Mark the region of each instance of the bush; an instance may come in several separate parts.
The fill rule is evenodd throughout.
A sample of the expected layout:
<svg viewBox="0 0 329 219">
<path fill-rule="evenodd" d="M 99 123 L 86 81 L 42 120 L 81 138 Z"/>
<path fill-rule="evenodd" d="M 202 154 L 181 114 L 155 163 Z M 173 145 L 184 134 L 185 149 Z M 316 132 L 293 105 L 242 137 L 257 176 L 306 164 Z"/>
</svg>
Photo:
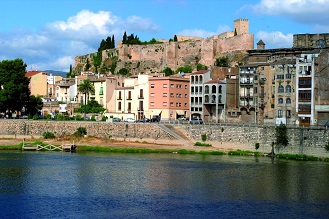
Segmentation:
<svg viewBox="0 0 329 219">
<path fill-rule="evenodd" d="M 255 149 L 258 150 L 260 146 L 260 143 L 256 143 L 255 145 Z"/>
<path fill-rule="evenodd" d="M 201 138 L 204 143 L 207 139 L 207 135 L 206 134 L 203 134 L 202 133 Z"/>
<path fill-rule="evenodd" d="M 61 121 L 65 120 L 65 115 L 60 113 L 61 114 L 57 114 L 56 116 L 56 120 Z"/>
<path fill-rule="evenodd" d="M 326 151 L 329 151 L 329 141 L 325 146 Z"/>
<path fill-rule="evenodd" d="M 96 116 L 92 115 L 90 120 L 92 121 L 96 121 L 95 117 Z"/>
<path fill-rule="evenodd" d="M 52 119 L 52 115 L 50 114 L 48 114 L 43 117 L 47 120 L 51 120 Z"/>
<path fill-rule="evenodd" d="M 213 145 L 205 143 L 197 142 L 193 145 L 197 146 L 210 147 Z"/>
<path fill-rule="evenodd" d="M 81 137 L 85 135 L 87 135 L 87 131 L 85 127 L 79 127 L 75 133 L 73 134 L 77 137 Z"/>
<path fill-rule="evenodd" d="M 50 132 L 44 132 L 42 136 L 43 136 L 44 139 L 54 139 L 55 137 L 54 133 Z"/>
<path fill-rule="evenodd" d="M 33 117 L 33 120 L 38 120 L 38 115 L 36 113 Z"/>
<path fill-rule="evenodd" d="M 103 116 L 101 121 L 107 121 L 108 117 L 107 116 Z"/>
</svg>

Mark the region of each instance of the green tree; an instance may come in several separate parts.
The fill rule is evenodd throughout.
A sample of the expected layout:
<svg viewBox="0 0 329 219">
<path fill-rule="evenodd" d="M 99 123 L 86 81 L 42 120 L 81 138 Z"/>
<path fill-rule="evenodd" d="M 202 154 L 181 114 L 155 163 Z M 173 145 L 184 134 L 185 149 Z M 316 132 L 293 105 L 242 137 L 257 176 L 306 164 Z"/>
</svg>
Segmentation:
<svg viewBox="0 0 329 219">
<path fill-rule="evenodd" d="M 125 44 L 126 44 L 127 40 L 127 37 L 126 30 L 123 35 L 123 38 L 122 43 Z"/>
<path fill-rule="evenodd" d="M 87 99 L 87 95 L 89 95 L 89 93 L 94 93 L 95 91 L 95 89 L 93 85 L 90 81 L 91 80 L 87 79 L 82 82 L 82 83 L 78 85 L 78 91 L 84 94 L 85 103 L 84 108 L 84 119 L 86 116 L 86 111 Z"/>
<path fill-rule="evenodd" d="M 180 67 L 174 72 L 179 73 L 177 72 L 191 73 L 193 69 L 192 68 L 191 66 L 183 66 L 181 67 Z"/>
<path fill-rule="evenodd" d="M 30 79 L 27 77 L 25 77 L 26 68 L 26 64 L 24 63 L 22 59 L 17 59 L 13 60 L 4 60 L 0 62 L 0 112 L 8 112 L 11 117 L 11 113 L 19 111 L 28 104 L 30 95 L 29 84 Z"/>
<path fill-rule="evenodd" d="M 76 111 L 76 112 L 80 112 L 81 113 L 85 111 L 87 112 L 85 113 L 103 113 L 105 110 L 106 109 L 95 100 L 89 100 L 86 106 L 85 110 L 84 111 L 84 107 L 82 104 Z"/>
<path fill-rule="evenodd" d="M 174 40 L 172 41 L 177 42 L 178 41 L 177 36 L 178 35 L 174 35 Z"/>
<path fill-rule="evenodd" d="M 130 74 L 128 69 L 125 68 L 121 68 L 118 72 L 117 74 L 126 76 L 130 76 L 132 74 Z"/>
<path fill-rule="evenodd" d="M 276 126 L 275 131 L 276 142 L 274 143 L 276 144 L 278 148 L 287 146 L 289 143 L 288 135 L 287 132 L 287 128 L 285 124 L 282 123 L 278 126 Z"/>
<path fill-rule="evenodd" d="M 112 41 L 111 39 L 112 44 L 110 48 L 113 48 L 111 49 L 115 48 L 115 44 L 114 35 L 112 35 Z"/>
<path fill-rule="evenodd" d="M 29 101 L 26 107 L 27 109 L 27 114 L 31 115 L 32 116 L 36 115 L 37 114 L 42 110 L 43 106 L 43 102 L 41 97 L 40 96 L 36 96 L 32 95 L 29 97 Z"/>
<path fill-rule="evenodd" d="M 174 72 L 170 67 L 166 67 L 166 69 L 165 67 L 163 71 L 165 74 L 165 76 L 169 76 L 174 74 Z"/>
<path fill-rule="evenodd" d="M 214 65 L 220 67 L 229 67 L 229 60 L 227 56 L 223 57 L 217 58 Z"/>
<path fill-rule="evenodd" d="M 237 32 L 236 27 L 234 31 L 234 36 L 237 36 Z"/>
<path fill-rule="evenodd" d="M 83 70 L 88 71 L 90 69 L 91 65 L 88 58 L 87 58 L 85 66 L 85 69 Z"/>
<path fill-rule="evenodd" d="M 93 55 L 93 63 L 96 69 L 98 69 L 100 67 L 102 60 L 102 52 L 100 51 L 98 52 L 97 53 Z"/>
<path fill-rule="evenodd" d="M 207 70 L 208 68 L 208 67 L 200 63 L 198 63 L 197 66 L 197 71 L 202 70 Z"/>
</svg>

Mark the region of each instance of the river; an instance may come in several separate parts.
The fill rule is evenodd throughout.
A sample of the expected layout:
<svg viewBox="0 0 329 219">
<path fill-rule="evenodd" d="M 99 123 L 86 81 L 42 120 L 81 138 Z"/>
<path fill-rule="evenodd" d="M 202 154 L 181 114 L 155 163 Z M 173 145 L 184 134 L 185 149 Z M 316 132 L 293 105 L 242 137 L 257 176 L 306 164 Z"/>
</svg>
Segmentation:
<svg viewBox="0 0 329 219">
<path fill-rule="evenodd" d="M 58 152 L 12 152 L 0 151 L 0 218 L 158 218 L 329 218 L 329 162 L 293 161 L 260 157 L 167 154 L 128 154 L 92 152 L 80 153 Z"/>
</svg>

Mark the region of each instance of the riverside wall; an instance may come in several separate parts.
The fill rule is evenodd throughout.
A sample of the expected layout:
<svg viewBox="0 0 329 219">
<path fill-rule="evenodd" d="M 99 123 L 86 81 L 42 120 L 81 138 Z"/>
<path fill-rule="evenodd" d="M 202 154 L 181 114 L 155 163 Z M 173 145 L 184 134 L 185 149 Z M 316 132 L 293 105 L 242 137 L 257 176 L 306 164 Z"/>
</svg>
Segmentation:
<svg viewBox="0 0 329 219">
<path fill-rule="evenodd" d="M 21 136 L 32 137 L 41 136 L 45 132 L 52 132 L 59 138 L 66 135 L 70 135 L 77 131 L 78 127 L 85 127 L 87 131 L 87 135 L 104 138 L 133 139 L 149 139 L 178 140 L 174 135 L 163 129 L 155 123 L 115 123 L 97 122 L 55 121 L 11 120 L 0 120 L 0 136 Z M 191 142 L 201 141 L 201 135 L 206 133 L 208 141 L 218 144 L 230 144 L 241 145 L 241 149 L 255 150 L 255 144 L 259 142 L 260 146 L 259 151 L 264 152 L 270 152 L 272 143 L 275 141 L 275 126 L 265 125 L 225 124 L 206 124 L 202 125 L 176 124 L 173 126 L 190 139 Z M 325 146 L 329 141 L 329 130 L 322 127 L 288 127 L 289 146 L 282 148 L 276 148 L 276 153 L 303 154 L 321 157 L 329 157 L 329 152 L 325 151 Z"/>
</svg>

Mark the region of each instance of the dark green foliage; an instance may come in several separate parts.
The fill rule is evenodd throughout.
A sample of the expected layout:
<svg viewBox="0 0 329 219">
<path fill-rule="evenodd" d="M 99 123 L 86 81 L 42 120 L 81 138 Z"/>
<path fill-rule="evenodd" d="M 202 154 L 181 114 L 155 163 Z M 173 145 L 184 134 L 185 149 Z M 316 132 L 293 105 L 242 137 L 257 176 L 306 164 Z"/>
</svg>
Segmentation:
<svg viewBox="0 0 329 219">
<path fill-rule="evenodd" d="M 66 118 L 64 114 L 60 113 L 56 115 L 56 120 L 58 121 L 62 121 L 66 120 Z"/>
<path fill-rule="evenodd" d="M 325 146 L 326 151 L 329 151 L 329 141 Z"/>
<path fill-rule="evenodd" d="M 75 133 L 73 134 L 77 137 L 81 137 L 85 135 L 87 135 L 87 131 L 85 127 L 79 127 Z"/>
<path fill-rule="evenodd" d="M 54 139 L 55 137 L 54 133 L 50 132 L 44 132 L 42 136 L 43 136 L 44 139 Z"/>
<path fill-rule="evenodd" d="M 101 120 L 101 121 L 105 121 L 109 118 L 107 116 L 103 116 Z"/>
<path fill-rule="evenodd" d="M 76 112 L 82 113 L 86 111 L 86 113 L 103 113 L 105 110 L 102 105 L 101 105 L 95 100 L 89 100 L 87 104 L 88 105 L 80 105 L 80 106 L 77 110 L 76 108 Z"/>
<path fill-rule="evenodd" d="M 44 116 L 44 119 L 49 120 L 53 119 L 52 118 L 52 115 L 50 114 L 48 114 Z"/>
<path fill-rule="evenodd" d="M 177 42 L 178 41 L 177 36 L 178 35 L 174 35 L 174 40 L 172 41 Z"/>
<path fill-rule="evenodd" d="M 197 66 L 197 71 L 202 70 L 207 70 L 208 68 L 208 67 L 200 63 L 198 63 Z"/>
<path fill-rule="evenodd" d="M 78 91 L 84 94 L 85 98 L 85 108 L 84 113 L 85 113 L 84 117 L 86 117 L 86 109 L 87 95 L 90 93 L 94 93 L 95 91 L 95 89 L 93 85 L 90 81 L 91 80 L 87 79 L 82 82 L 84 83 L 79 84 L 78 87 Z"/>
<path fill-rule="evenodd" d="M 96 116 L 92 115 L 90 120 L 92 121 L 96 121 L 95 117 Z"/>
<path fill-rule="evenodd" d="M 169 76 L 174 74 L 174 71 L 169 67 L 167 67 L 163 69 L 165 70 L 161 71 L 165 73 L 165 76 Z"/>
<path fill-rule="evenodd" d="M 21 111 L 23 107 L 27 107 L 29 100 L 30 93 L 29 86 L 30 78 L 25 77 L 26 65 L 22 59 L 16 59 L 14 60 L 4 60 L 0 62 L 0 112 L 9 112 L 9 116 L 11 117 L 11 113 L 17 111 Z"/>
<path fill-rule="evenodd" d="M 234 31 L 234 36 L 237 36 L 237 32 L 236 27 Z"/>
<path fill-rule="evenodd" d="M 116 61 L 112 62 L 112 63 L 110 67 L 110 70 L 113 75 L 115 72 L 116 67 L 117 65 L 117 61 Z"/>
<path fill-rule="evenodd" d="M 42 100 L 40 96 L 36 96 L 32 95 L 29 97 L 29 101 L 26 106 L 26 113 L 32 115 L 37 115 L 39 111 L 43 108 L 43 104 Z"/>
<path fill-rule="evenodd" d="M 282 159 L 282 158 L 286 159 L 295 160 L 306 161 L 304 160 L 311 161 L 319 161 L 322 159 L 317 157 L 311 156 L 310 156 L 302 154 L 278 154 L 277 153 L 276 158 L 280 158 Z"/>
<path fill-rule="evenodd" d="M 191 73 L 193 69 L 192 68 L 191 66 L 183 66 L 181 67 L 180 67 L 174 72 L 179 73 L 177 72 Z"/>
<path fill-rule="evenodd" d="M 90 69 L 91 65 L 88 58 L 87 58 L 84 70 L 87 71 Z"/>
<path fill-rule="evenodd" d="M 255 149 L 258 150 L 260 146 L 260 144 L 258 143 L 255 144 Z"/>
<path fill-rule="evenodd" d="M 210 147 L 213 145 L 210 144 L 198 142 L 197 142 L 193 145 L 198 146 L 206 147 Z"/>
<path fill-rule="evenodd" d="M 229 60 L 227 56 L 225 57 L 223 57 L 217 58 L 214 65 L 220 67 L 229 67 Z"/>
<path fill-rule="evenodd" d="M 207 139 L 207 135 L 206 134 L 203 134 L 202 133 L 201 138 L 204 143 Z"/>
<path fill-rule="evenodd" d="M 113 37 L 108 36 L 105 41 L 103 38 L 98 49 L 98 52 L 100 52 L 107 49 L 111 49 L 115 48 L 115 44 L 114 35 L 111 36 Z"/>
<path fill-rule="evenodd" d="M 75 76 L 75 74 L 73 72 L 72 65 L 70 65 L 70 69 L 66 76 L 68 78 L 74 78 Z"/>
<path fill-rule="evenodd" d="M 118 72 L 117 74 L 126 76 L 130 76 L 132 74 L 128 72 L 130 71 L 129 70 L 125 68 L 121 68 Z"/>
<path fill-rule="evenodd" d="M 262 153 L 249 151 L 247 150 L 248 151 L 240 150 L 239 149 L 234 151 L 230 151 L 229 150 L 228 155 L 232 155 L 247 156 L 260 156 L 261 154 Z"/>
<path fill-rule="evenodd" d="M 288 145 L 289 143 L 287 131 L 287 128 L 285 124 L 282 123 L 278 126 L 276 126 L 275 131 L 276 142 L 275 143 L 279 148 L 283 146 L 284 147 Z"/>
<path fill-rule="evenodd" d="M 93 63 L 95 67 L 96 68 L 100 67 L 102 60 L 102 52 L 100 51 L 101 52 L 97 52 L 97 53 L 93 55 Z"/>
</svg>

